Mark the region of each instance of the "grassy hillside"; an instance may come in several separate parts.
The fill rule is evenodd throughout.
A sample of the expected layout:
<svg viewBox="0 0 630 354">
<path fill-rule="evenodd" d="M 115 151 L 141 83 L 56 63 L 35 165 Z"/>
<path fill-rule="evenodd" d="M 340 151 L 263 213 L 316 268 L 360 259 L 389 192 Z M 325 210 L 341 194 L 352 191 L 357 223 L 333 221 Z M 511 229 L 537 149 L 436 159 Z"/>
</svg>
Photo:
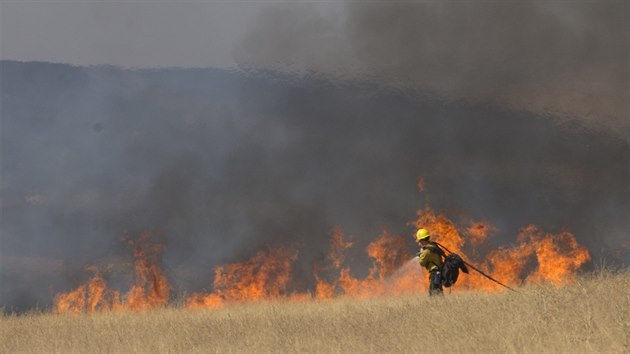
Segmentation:
<svg viewBox="0 0 630 354">
<path fill-rule="evenodd" d="M 210 311 L 172 308 L 141 313 L 102 313 L 91 315 L 54 315 L 47 313 L 35 313 L 19 316 L 6 314 L 0 318 L 0 349 L 2 353 L 31 352 L 82 353 L 105 352 L 135 353 L 162 352 L 422 352 L 535 353 L 582 352 L 630 353 L 630 270 L 618 274 L 602 273 L 581 277 L 572 285 L 559 288 L 545 286 L 520 288 L 520 293 L 469 293 L 447 294 L 442 298 L 429 298 L 423 295 L 362 301 L 344 299 L 320 302 L 247 304 Z"/>
</svg>

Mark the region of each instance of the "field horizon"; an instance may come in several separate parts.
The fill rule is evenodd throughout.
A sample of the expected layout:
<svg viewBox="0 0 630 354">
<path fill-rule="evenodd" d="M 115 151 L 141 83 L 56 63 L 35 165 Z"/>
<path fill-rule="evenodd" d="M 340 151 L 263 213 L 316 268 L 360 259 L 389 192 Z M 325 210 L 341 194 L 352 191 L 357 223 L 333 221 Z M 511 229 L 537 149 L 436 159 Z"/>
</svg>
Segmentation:
<svg viewBox="0 0 630 354">
<path fill-rule="evenodd" d="M 0 353 L 33 352 L 61 353 L 114 352 L 136 353 L 161 352 L 421 352 L 535 353 L 586 352 L 626 353 L 630 351 L 630 269 L 615 271 L 602 270 L 578 276 L 572 284 L 557 287 L 550 284 L 521 286 L 517 292 L 459 292 L 431 298 L 424 294 L 377 298 L 362 300 L 341 297 L 333 300 L 252 302 L 215 309 L 188 309 L 176 304 L 149 311 L 106 311 L 90 314 L 54 314 L 48 310 L 36 310 L 23 314 L 3 314 L 0 319 Z"/>
</svg>

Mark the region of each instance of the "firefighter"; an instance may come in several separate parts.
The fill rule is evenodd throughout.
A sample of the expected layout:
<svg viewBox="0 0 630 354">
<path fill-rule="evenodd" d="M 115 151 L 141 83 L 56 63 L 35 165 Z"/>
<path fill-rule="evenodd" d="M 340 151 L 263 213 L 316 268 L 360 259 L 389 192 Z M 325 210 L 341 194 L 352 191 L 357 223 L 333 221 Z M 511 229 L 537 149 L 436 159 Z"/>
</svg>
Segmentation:
<svg viewBox="0 0 630 354">
<path fill-rule="evenodd" d="M 421 248 L 421 249 L 418 255 L 420 265 L 426 269 L 429 273 L 429 296 L 443 294 L 441 274 L 444 252 L 434 243 L 430 241 L 430 235 L 427 229 L 419 229 L 416 233 L 416 241 Z"/>
</svg>

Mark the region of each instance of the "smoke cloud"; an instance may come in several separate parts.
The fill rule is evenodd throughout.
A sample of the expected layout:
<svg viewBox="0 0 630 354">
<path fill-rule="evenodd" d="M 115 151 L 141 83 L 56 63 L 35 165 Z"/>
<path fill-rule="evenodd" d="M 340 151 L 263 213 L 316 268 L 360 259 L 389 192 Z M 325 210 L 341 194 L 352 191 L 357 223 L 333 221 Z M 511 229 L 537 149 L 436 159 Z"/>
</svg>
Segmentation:
<svg viewBox="0 0 630 354">
<path fill-rule="evenodd" d="M 316 74 L 335 79 L 377 82 L 383 86 L 426 95 L 497 105 L 510 109 L 527 110 L 563 120 L 571 119 L 592 129 L 604 130 L 630 141 L 630 64 L 630 3 L 622 1 L 580 2 L 544 2 L 431 1 L 427 2 L 354 2 L 328 7 L 304 5 L 270 7 L 260 15 L 249 36 L 235 52 L 240 65 L 286 72 Z"/>
<path fill-rule="evenodd" d="M 487 219 L 497 227 L 494 245 L 512 243 L 519 229 L 533 222 L 550 231 L 568 227 L 596 258 L 629 263 L 628 239 L 630 200 L 630 146 L 628 138 L 628 40 L 626 3 L 582 3 L 567 5 L 533 3 L 352 3 L 339 14 L 337 5 L 296 5 L 272 7 L 253 23 L 249 37 L 234 51 L 243 70 L 192 69 L 128 70 L 112 67 L 80 67 L 43 63 L 1 62 L 0 261 L 0 305 L 18 309 L 49 305 L 54 292 L 67 290 L 85 279 L 84 264 L 123 264 L 129 261 L 129 251 L 122 239 L 151 229 L 166 246 L 163 262 L 176 294 L 210 287 L 213 265 L 245 258 L 268 245 L 290 245 L 301 251 L 295 274 L 305 288 L 312 284 L 311 263 L 323 258 L 332 226 L 339 225 L 355 241 L 357 253 L 386 227 L 392 234 L 411 235 L 416 210 L 428 204 L 438 210 L 450 210 L 457 220 Z M 359 266 L 368 260 L 350 254 L 347 261 Z M 427 192 L 418 193 L 417 178 L 424 177 Z"/>
</svg>

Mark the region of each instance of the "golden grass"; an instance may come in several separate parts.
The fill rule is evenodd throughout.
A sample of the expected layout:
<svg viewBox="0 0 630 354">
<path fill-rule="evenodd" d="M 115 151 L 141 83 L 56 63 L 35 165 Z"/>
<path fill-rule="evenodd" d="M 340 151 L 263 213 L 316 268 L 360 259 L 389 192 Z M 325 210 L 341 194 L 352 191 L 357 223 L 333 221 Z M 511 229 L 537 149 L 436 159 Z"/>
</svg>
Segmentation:
<svg viewBox="0 0 630 354">
<path fill-rule="evenodd" d="M 630 353 L 630 270 L 614 275 L 604 272 L 579 278 L 575 284 L 559 288 L 545 286 L 520 288 L 521 293 L 455 293 L 439 298 L 429 298 L 423 295 L 361 301 L 346 299 L 319 302 L 247 304 L 210 311 L 169 308 L 141 313 L 102 313 L 91 315 L 54 315 L 48 313 L 0 316 L 0 353 L 30 352 L 47 353 L 98 353 L 105 352 L 128 353 L 184 352 L 200 353 L 223 352 L 278 352 L 283 353 L 306 352 L 331 352 L 336 353 L 367 352 L 496 353 L 565 353 L 569 352 Z"/>
</svg>

